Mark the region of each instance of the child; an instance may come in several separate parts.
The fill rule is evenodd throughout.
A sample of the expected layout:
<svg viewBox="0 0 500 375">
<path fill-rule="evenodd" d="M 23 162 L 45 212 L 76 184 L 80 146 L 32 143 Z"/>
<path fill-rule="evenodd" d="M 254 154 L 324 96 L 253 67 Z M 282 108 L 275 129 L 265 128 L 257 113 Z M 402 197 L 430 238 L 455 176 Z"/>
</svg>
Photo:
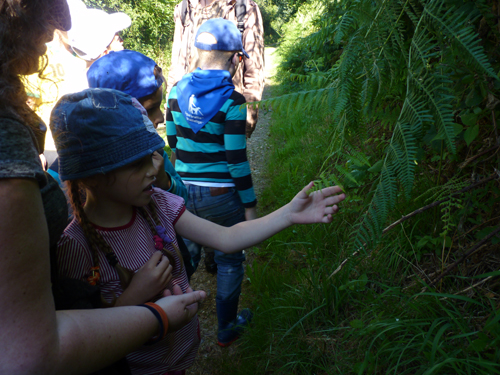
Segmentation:
<svg viewBox="0 0 500 375">
<path fill-rule="evenodd" d="M 206 20 L 198 29 L 194 44 L 198 51 L 199 68 L 184 77 L 171 89 L 167 105 L 167 134 L 169 144 L 175 154 L 175 167 L 188 187 L 187 209 L 198 216 L 224 226 L 231 226 L 237 223 L 256 218 L 256 198 L 253 187 L 250 167 L 246 153 L 246 124 L 247 114 L 245 97 L 234 89 L 232 78 L 244 55 L 249 58 L 242 44 L 241 34 L 233 22 L 220 18 Z M 227 255 L 217 249 L 205 248 L 205 257 L 214 252 L 217 266 L 217 289 L 216 304 L 218 323 L 218 345 L 225 347 L 235 341 L 252 318 L 251 310 L 245 309 L 238 314 L 238 306 L 244 272 L 243 263 L 245 256 L 242 251 Z M 200 259 L 201 245 L 185 241 L 196 268 Z"/>
<path fill-rule="evenodd" d="M 134 305 L 156 300 L 162 293 L 178 284 L 184 293 L 190 289 L 181 258 L 178 253 L 175 232 L 198 243 L 219 249 L 226 253 L 232 253 L 251 246 L 296 223 L 329 223 L 338 209 L 337 204 L 345 198 L 337 186 L 306 194 L 313 185 L 309 184 L 287 205 L 263 218 L 241 223 L 229 228 L 220 226 L 197 217 L 185 209 L 182 198 L 153 187 L 159 170 L 152 160 L 152 154 L 164 145 L 141 105 L 133 98 L 119 91 L 106 89 L 90 89 L 77 93 L 64 96 L 53 111 L 50 125 L 54 135 L 59 156 L 61 180 L 68 180 L 68 189 L 75 216 L 58 243 L 58 264 L 62 276 L 98 283 L 107 302 L 114 305 Z M 193 363 L 199 343 L 198 319 L 196 318 L 179 330 L 148 346 L 144 346 L 127 356 L 133 374 L 163 374 L 182 373 Z M 80 200 L 80 189 L 85 189 L 86 201 L 83 206 Z"/>
<path fill-rule="evenodd" d="M 148 117 L 156 129 L 159 124 L 165 121 L 160 107 L 163 97 L 163 88 L 165 81 L 162 70 L 153 60 L 138 52 L 129 50 L 122 51 L 112 52 L 100 58 L 92 64 L 87 73 L 88 84 L 90 88 L 108 88 L 122 91 L 136 98 L 140 102 L 147 112 Z M 159 171 L 154 185 L 181 197 L 187 201 L 187 189 L 168 158 L 168 155 L 162 148 L 153 154 L 154 161 L 158 165 Z M 189 279 L 195 270 L 189 252 L 181 237 L 177 239 Z M 47 172 L 60 182 L 58 172 L 58 159 L 56 159 Z"/>
<path fill-rule="evenodd" d="M 112 52 L 100 58 L 92 64 L 87 73 L 88 87 L 93 88 L 108 88 L 122 91 L 136 98 L 146 110 L 149 118 L 157 129 L 158 124 L 165 122 L 160 106 L 163 98 L 163 87 L 165 80 L 161 69 L 153 60 L 138 52 L 129 50 Z M 162 153 L 155 156 L 156 162 L 161 166 L 155 187 L 160 187 L 187 200 L 187 190 L 180 177 L 169 160 L 167 153 L 163 150 L 158 151 Z M 59 182 L 58 169 L 58 160 L 56 159 L 47 171 Z"/>
</svg>

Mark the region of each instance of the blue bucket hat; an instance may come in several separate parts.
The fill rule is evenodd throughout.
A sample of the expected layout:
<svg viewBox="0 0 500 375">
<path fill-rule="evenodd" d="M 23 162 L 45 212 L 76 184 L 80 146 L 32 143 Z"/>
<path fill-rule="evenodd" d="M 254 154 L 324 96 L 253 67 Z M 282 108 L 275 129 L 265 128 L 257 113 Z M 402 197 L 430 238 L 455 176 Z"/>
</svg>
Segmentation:
<svg viewBox="0 0 500 375">
<path fill-rule="evenodd" d="M 197 32 L 194 45 L 198 48 L 202 50 L 236 51 L 241 51 L 249 59 L 249 55 L 243 48 L 241 33 L 233 22 L 220 18 L 212 18 L 203 23 L 199 28 Z M 217 43 L 215 44 L 209 44 L 198 42 L 198 36 L 203 33 L 209 33 L 216 39 Z"/>
<path fill-rule="evenodd" d="M 59 158 L 59 171 L 61 180 L 74 180 L 98 174 L 103 174 L 131 163 L 164 147 L 165 143 L 156 131 L 145 110 L 136 99 L 120 91 L 108 89 L 88 89 L 81 92 L 65 95 L 58 101 L 51 114 L 50 126 L 55 142 Z"/>
<path fill-rule="evenodd" d="M 123 51 L 112 52 L 98 59 L 92 64 L 87 73 L 87 79 L 90 88 L 108 88 L 122 91 L 138 99 L 156 92 L 163 82 L 162 78 L 155 78 L 154 71 L 157 62 L 138 52 L 129 50 L 121 50 Z"/>
</svg>

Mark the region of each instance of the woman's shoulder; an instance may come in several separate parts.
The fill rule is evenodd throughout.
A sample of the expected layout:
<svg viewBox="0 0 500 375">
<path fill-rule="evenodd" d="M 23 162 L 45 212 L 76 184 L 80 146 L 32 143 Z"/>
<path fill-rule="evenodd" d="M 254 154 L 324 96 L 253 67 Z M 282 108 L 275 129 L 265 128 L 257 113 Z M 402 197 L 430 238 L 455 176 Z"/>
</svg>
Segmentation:
<svg viewBox="0 0 500 375">
<path fill-rule="evenodd" d="M 29 127 L 20 120 L 10 115 L 0 114 L 0 142 L 5 143 L 8 138 L 11 141 L 23 141 L 25 140 L 31 143 L 33 143 L 34 138 L 32 132 Z M 36 146 L 33 144 L 33 149 Z"/>
<path fill-rule="evenodd" d="M 35 144 L 34 134 L 27 125 L 14 118 L 1 116 L 0 121 L 0 178 L 31 178 L 44 179 L 43 169 L 40 162 Z"/>
</svg>

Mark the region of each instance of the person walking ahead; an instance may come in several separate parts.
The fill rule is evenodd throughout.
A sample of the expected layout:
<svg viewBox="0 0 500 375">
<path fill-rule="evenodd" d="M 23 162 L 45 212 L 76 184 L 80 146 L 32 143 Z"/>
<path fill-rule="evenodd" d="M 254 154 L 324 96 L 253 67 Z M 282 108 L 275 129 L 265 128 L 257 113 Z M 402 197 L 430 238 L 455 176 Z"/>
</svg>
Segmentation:
<svg viewBox="0 0 500 375">
<path fill-rule="evenodd" d="M 240 31 L 240 38 L 248 56 L 244 56 L 237 68 L 233 78 L 233 82 L 237 91 L 243 94 L 247 102 L 261 101 L 264 85 L 264 30 L 261 12 L 258 5 L 252 0 L 184 0 L 175 6 L 174 15 L 175 29 L 172 50 L 171 66 L 167 80 L 167 96 L 172 87 L 186 74 L 194 71 L 199 65 L 197 50 L 194 45 L 195 37 L 200 26 L 209 19 L 223 18 L 232 22 Z M 246 134 L 248 139 L 255 129 L 258 119 L 258 108 L 249 108 L 247 112 L 246 127 Z"/>
<path fill-rule="evenodd" d="M 187 209 L 198 216 L 224 226 L 231 226 L 237 223 L 256 218 L 256 201 L 246 150 L 245 124 L 246 118 L 245 98 L 242 94 L 236 91 L 231 79 L 244 55 L 248 56 L 242 45 L 240 33 L 233 23 L 221 18 L 207 20 L 199 29 L 194 44 L 198 49 L 200 67 L 192 73 L 185 75 L 171 90 L 167 105 L 167 135 L 169 144 L 176 156 L 175 168 L 188 188 Z M 214 248 L 216 262 L 218 267 L 216 304 L 219 328 L 218 333 L 218 344 L 226 347 L 237 338 L 252 316 L 250 310 L 243 310 L 241 314 L 237 315 L 239 297 L 244 272 L 242 263 L 245 259 L 243 251 L 227 255 Z M 188 240 L 187 244 L 196 267 L 200 260 L 201 246 Z"/>
</svg>

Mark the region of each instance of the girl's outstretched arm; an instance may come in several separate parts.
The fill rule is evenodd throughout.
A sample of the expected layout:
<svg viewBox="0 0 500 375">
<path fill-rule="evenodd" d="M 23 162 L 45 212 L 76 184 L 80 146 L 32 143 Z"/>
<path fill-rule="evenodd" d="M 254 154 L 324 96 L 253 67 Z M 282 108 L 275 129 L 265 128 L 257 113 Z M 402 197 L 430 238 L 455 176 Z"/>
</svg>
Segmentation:
<svg viewBox="0 0 500 375">
<path fill-rule="evenodd" d="M 228 228 L 220 226 L 198 217 L 185 210 L 175 225 L 176 231 L 184 237 L 201 244 L 212 247 L 226 253 L 232 253 L 252 246 L 259 243 L 291 225 L 296 224 L 330 223 L 333 215 L 339 210 L 337 204 L 346 198 L 339 186 L 330 187 L 308 194 L 307 191 L 313 187 L 313 181 L 294 197 L 291 202 L 268 215 L 258 219 L 240 223 Z"/>
</svg>

